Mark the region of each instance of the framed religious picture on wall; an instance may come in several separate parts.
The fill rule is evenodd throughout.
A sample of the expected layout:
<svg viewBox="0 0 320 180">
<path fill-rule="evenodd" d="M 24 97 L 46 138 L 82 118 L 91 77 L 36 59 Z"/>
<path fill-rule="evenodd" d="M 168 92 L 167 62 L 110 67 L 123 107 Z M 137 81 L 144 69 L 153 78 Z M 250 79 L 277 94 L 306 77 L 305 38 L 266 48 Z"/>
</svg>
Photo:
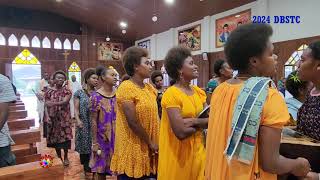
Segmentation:
<svg viewBox="0 0 320 180">
<path fill-rule="evenodd" d="M 120 60 L 122 56 L 123 48 L 123 47 L 122 43 L 118 43 L 104 42 L 98 42 L 97 50 L 98 56 L 98 60 Z"/>
<path fill-rule="evenodd" d="M 149 54 L 151 54 L 151 41 L 149 40 L 144 40 L 146 41 L 142 41 L 138 43 L 138 47 L 144 48 L 147 49 Z"/>
<path fill-rule="evenodd" d="M 200 24 L 186 29 L 180 30 L 178 32 L 178 45 L 181 45 L 186 47 L 192 51 L 196 51 L 201 49 L 201 26 Z"/>
<path fill-rule="evenodd" d="M 239 26 L 243 24 L 245 24 L 251 22 L 251 11 L 250 9 L 241 12 L 224 17 L 216 20 L 215 26 L 216 26 L 215 32 L 216 42 L 216 48 L 223 47 L 227 40 L 231 32 Z"/>
</svg>

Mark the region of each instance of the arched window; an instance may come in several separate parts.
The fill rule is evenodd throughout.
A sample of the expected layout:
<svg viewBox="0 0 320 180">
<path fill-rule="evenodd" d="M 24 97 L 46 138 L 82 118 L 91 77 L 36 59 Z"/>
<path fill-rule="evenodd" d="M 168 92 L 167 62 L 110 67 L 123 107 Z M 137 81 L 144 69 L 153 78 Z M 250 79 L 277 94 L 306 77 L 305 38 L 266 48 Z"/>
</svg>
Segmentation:
<svg viewBox="0 0 320 180">
<path fill-rule="evenodd" d="M 69 50 L 71 50 L 71 44 L 69 40 L 67 39 L 66 39 L 63 44 L 64 49 Z"/>
<path fill-rule="evenodd" d="M 11 34 L 9 37 L 8 41 L 8 45 L 11 46 L 18 46 L 18 40 L 14 34 Z"/>
<path fill-rule="evenodd" d="M 54 49 L 62 49 L 62 43 L 61 42 L 57 37 L 54 42 Z"/>
<path fill-rule="evenodd" d="M 305 44 L 304 44 L 300 46 L 290 57 L 285 64 L 285 77 L 287 77 L 291 72 L 296 70 L 297 68 L 297 66 L 296 66 L 298 62 L 301 58 L 301 56 L 303 52 L 303 50 L 304 50 L 309 47 Z"/>
<path fill-rule="evenodd" d="M 40 48 L 41 44 L 40 46 L 40 41 L 38 37 L 36 36 L 34 36 L 31 41 L 31 46 L 33 47 Z"/>
<path fill-rule="evenodd" d="M 11 63 L 16 64 L 24 64 L 33 65 L 40 64 L 40 62 L 38 60 L 29 50 L 25 49 L 15 58 L 15 60 Z"/>
<path fill-rule="evenodd" d="M 73 50 L 80 50 L 80 44 L 76 38 L 73 43 Z"/>
<path fill-rule="evenodd" d="M 2 33 L 0 33 L 0 45 L 6 45 L 6 40 L 4 36 L 3 37 Z"/>
<path fill-rule="evenodd" d="M 51 44 L 50 40 L 46 37 L 45 37 L 42 42 L 42 47 L 45 48 L 51 48 Z"/>
<path fill-rule="evenodd" d="M 70 66 L 68 70 L 68 75 L 70 80 L 71 80 L 71 76 L 74 75 L 76 76 L 77 81 L 81 83 L 81 70 L 77 63 L 75 62 L 73 62 Z"/>
<path fill-rule="evenodd" d="M 24 34 L 20 40 L 20 46 L 25 47 L 30 47 L 30 43 L 29 40 L 26 35 L 25 36 Z"/>
</svg>

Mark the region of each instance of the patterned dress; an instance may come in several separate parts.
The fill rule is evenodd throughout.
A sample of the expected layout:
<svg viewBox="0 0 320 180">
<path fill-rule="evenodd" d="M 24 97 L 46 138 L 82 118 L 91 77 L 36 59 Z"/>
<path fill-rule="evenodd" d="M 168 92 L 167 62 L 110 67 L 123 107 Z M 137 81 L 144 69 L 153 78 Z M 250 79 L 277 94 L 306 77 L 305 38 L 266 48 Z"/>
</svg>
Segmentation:
<svg viewBox="0 0 320 180">
<path fill-rule="evenodd" d="M 83 123 L 83 127 L 81 128 L 76 127 L 75 139 L 76 137 L 75 144 L 75 150 L 80 154 L 90 154 L 91 152 L 92 141 L 91 130 L 90 116 L 89 101 L 89 97 L 85 91 L 85 90 L 82 89 L 75 92 L 74 97 L 79 99 L 79 117 L 82 123 Z"/>
<path fill-rule="evenodd" d="M 48 113 L 50 120 L 47 125 L 47 147 L 62 148 L 66 148 L 71 149 L 71 139 L 73 138 L 72 131 L 72 122 L 70 116 L 70 110 L 69 103 L 66 104 L 57 106 L 49 107 L 47 107 Z M 45 94 L 45 101 L 58 102 L 62 101 L 66 96 L 71 95 L 71 92 L 64 87 L 60 88 L 62 89 L 48 89 Z"/>
<path fill-rule="evenodd" d="M 115 96 L 110 97 L 106 97 L 102 95 L 97 92 L 93 92 L 91 95 L 91 111 L 98 114 L 96 121 L 97 125 L 97 142 L 99 145 L 99 149 L 101 150 L 101 154 L 99 155 L 95 153 L 91 153 L 90 163 L 91 171 L 99 173 L 106 173 L 111 174 L 110 168 L 111 158 L 113 154 L 114 149 L 115 135 L 115 121 L 116 117 L 115 108 L 116 100 Z"/>
<path fill-rule="evenodd" d="M 311 96 L 309 93 L 306 100 L 299 110 L 298 113 L 297 130 L 305 135 L 317 140 L 320 140 L 320 96 Z"/>
</svg>

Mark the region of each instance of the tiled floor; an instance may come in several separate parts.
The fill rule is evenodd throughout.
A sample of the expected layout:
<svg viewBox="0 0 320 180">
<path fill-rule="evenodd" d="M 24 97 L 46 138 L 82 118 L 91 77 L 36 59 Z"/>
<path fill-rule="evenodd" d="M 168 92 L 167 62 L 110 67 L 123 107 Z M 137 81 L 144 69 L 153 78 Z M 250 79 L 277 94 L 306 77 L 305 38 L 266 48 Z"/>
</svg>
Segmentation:
<svg viewBox="0 0 320 180">
<path fill-rule="evenodd" d="M 74 149 L 74 138 L 72 141 L 72 147 L 70 151 L 69 152 L 69 157 L 70 163 L 69 167 L 65 167 L 64 172 L 64 179 L 67 180 L 84 180 L 86 179 L 84 175 L 83 168 L 83 167 L 80 162 L 79 155 Z M 54 149 L 52 148 L 47 148 L 46 145 L 46 139 L 42 138 L 40 143 L 37 144 L 38 152 L 39 153 L 42 155 L 43 155 L 47 154 L 53 156 L 51 157 L 55 157 L 54 160 L 55 161 L 60 161 L 60 160 L 56 155 L 56 153 Z M 107 177 L 107 180 L 116 180 L 116 177 Z M 87 178 L 87 180 L 91 180 L 93 178 L 91 177 L 92 178 Z M 42 129 L 42 127 L 40 124 L 40 128 Z M 42 135 L 42 130 L 41 133 Z"/>
</svg>

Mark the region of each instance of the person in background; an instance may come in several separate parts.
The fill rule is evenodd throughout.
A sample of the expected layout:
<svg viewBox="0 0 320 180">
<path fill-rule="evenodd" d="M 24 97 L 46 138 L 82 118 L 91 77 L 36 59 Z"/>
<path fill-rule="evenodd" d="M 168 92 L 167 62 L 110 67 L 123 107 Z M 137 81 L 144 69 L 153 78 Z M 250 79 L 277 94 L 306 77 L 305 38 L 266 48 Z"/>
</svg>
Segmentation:
<svg viewBox="0 0 320 180">
<path fill-rule="evenodd" d="M 0 74 L 0 125 L 0 168 L 8 166 L 12 166 L 16 164 L 16 158 L 14 154 L 13 154 L 11 150 L 11 145 L 15 143 L 14 142 L 11 137 L 9 132 L 9 128 L 7 123 L 9 114 L 9 104 L 17 100 L 17 98 L 12 87 L 10 80 L 6 77 L 4 75 Z"/>
<path fill-rule="evenodd" d="M 72 75 L 71 77 L 71 81 L 70 83 L 71 89 L 70 89 L 72 93 L 72 96 L 70 100 L 70 111 L 71 119 L 74 119 L 75 117 L 74 99 L 73 96 L 74 98 L 74 93 L 79 90 L 83 88 L 82 87 L 81 85 L 77 80 L 75 75 Z M 69 84 L 69 81 L 68 82 Z"/>
<path fill-rule="evenodd" d="M 297 73 L 297 71 L 294 71 L 287 77 L 286 82 L 286 88 L 288 91 L 293 97 L 289 98 L 286 98 L 285 100 L 288 107 L 289 113 L 291 116 L 290 124 L 288 125 L 294 125 L 294 127 L 297 123 L 297 114 L 299 109 L 302 105 L 305 102 L 307 93 L 311 90 L 312 87 L 312 83 L 306 81 L 302 81 L 298 78 Z"/>
<path fill-rule="evenodd" d="M 290 119 L 287 107 L 283 98 L 280 94 L 278 90 L 269 85 L 272 80 L 267 77 L 273 77 L 276 73 L 276 66 L 277 62 L 273 52 L 274 47 L 270 40 L 273 31 L 270 25 L 266 24 L 246 24 L 240 26 L 231 33 L 227 42 L 224 50 L 227 60 L 231 67 L 239 71 L 238 76 L 227 81 L 219 86 L 215 91 L 211 100 L 211 104 L 216 104 L 210 108 L 208 133 L 206 145 L 206 167 L 205 172 L 206 180 L 219 180 L 223 179 L 242 180 L 251 180 L 255 179 L 268 180 L 276 180 L 278 175 L 290 173 L 296 176 L 304 177 L 310 172 L 310 166 L 309 161 L 303 158 L 291 159 L 281 156 L 279 152 L 282 128 Z M 251 101 L 247 101 L 250 97 Z"/>
<path fill-rule="evenodd" d="M 42 123 L 44 118 L 44 95 L 46 90 L 49 85 L 50 76 L 49 75 L 47 72 L 44 72 L 43 77 L 44 78 L 40 80 L 40 83 L 39 88 L 36 94 L 35 94 L 37 98 L 37 109 L 39 117 L 39 122 Z"/>
<path fill-rule="evenodd" d="M 232 68 L 230 68 L 229 64 L 225 61 L 221 59 L 218 59 L 214 64 L 214 72 L 216 76 L 208 81 L 206 89 L 207 97 L 207 103 L 210 104 L 211 96 L 216 87 L 220 84 L 233 77 L 233 72 Z"/>
<path fill-rule="evenodd" d="M 228 24 L 224 24 L 222 33 L 219 35 L 219 40 L 220 42 L 225 44 L 227 41 L 230 34 L 229 27 L 229 25 Z"/>
<path fill-rule="evenodd" d="M 151 75 L 151 80 L 153 84 L 157 90 L 157 96 L 158 112 L 160 119 L 162 114 L 161 101 L 162 97 L 165 90 L 165 88 L 163 86 L 163 76 L 161 71 L 153 71 L 153 73 Z"/>
<path fill-rule="evenodd" d="M 53 89 L 55 85 L 55 83 L 53 77 L 54 76 L 50 76 L 49 80 L 48 81 L 49 86 L 48 84 L 48 86 L 44 88 L 43 93 L 43 95 L 39 97 L 37 96 L 39 101 L 43 101 L 44 104 L 44 95 L 45 91 L 47 91 L 49 89 Z M 47 138 L 47 132 L 48 134 L 47 128 L 47 126 L 48 128 L 47 123 L 48 125 L 47 118 L 45 117 L 46 115 L 44 112 L 43 123 L 43 137 L 46 138 Z M 42 111 L 45 111 L 45 107 L 44 110 Z"/>
<path fill-rule="evenodd" d="M 94 68 L 90 68 L 85 71 L 83 75 L 84 83 L 84 88 L 79 90 L 74 93 L 75 116 L 76 121 L 75 144 L 75 149 L 80 155 L 80 161 L 83 166 L 86 177 L 91 171 L 89 164 L 90 156 L 91 152 L 92 140 L 91 128 L 90 113 L 89 103 L 90 96 L 93 92 L 98 82 L 98 77 Z"/>
<path fill-rule="evenodd" d="M 70 109 L 69 104 L 71 97 L 72 93 L 68 90 L 66 86 L 63 86 L 67 78 L 66 74 L 62 71 L 56 71 L 53 75 L 54 83 L 55 81 L 55 86 L 49 89 L 45 93 L 45 111 L 46 115 L 45 115 L 47 123 L 47 146 L 50 147 L 55 148 L 57 155 L 61 160 L 65 166 L 69 166 L 68 151 L 71 147 L 71 140 L 73 136 L 72 133 L 72 122 L 70 116 Z M 62 148 L 64 151 L 64 159 L 62 159 L 61 152 Z"/>
<path fill-rule="evenodd" d="M 116 103 L 116 99 L 114 86 L 115 86 L 118 80 L 117 76 L 117 72 L 112 68 L 107 69 L 102 66 L 96 67 L 96 72 L 101 82 L 101 88 L 91 94 L 90 100 L 91 104 L 90 111 L 91 109 L 92 137 L 92 152 L 90 162 L 91 171 L 97 174 L 99 180 L 105 179 L 107 175 L 111 175 L 110 165 L 112 156 L 114 151 L 115 135 L 115 126 L 116 114 L 115 109 Z"/>
<path fill-rule="evenodd" d="M 205 92 L 198 87 L 191 84 L 191 81 L 199 76 L 198 67 L 193 61 L 190 50 L 183 47 L 175 47 L 170 49 L 165 58 L 165 65 L 167 73 L 175 82 L 175 84 L 168 88 L 164 93 L 161 104 L 162 106 L 162 114 L 159 145 L 159 155 L 158 178 L 160 180 L 176 179 L 191 180 L 203 180 L 204 178 L 205 150 L 203 140 L 202 129 L 207 128 L 208 118 L 198 118 L 200 112 L 204 109 L 206 102 L 206 97 Z"/>
<path fill-rule="evenodd" d="M 142 82 L 143 80 L 150 77 L 152 69 L 151 63 L 148 59 L 148 53 L 145 49 L 137 47 L 130 47 L 125 51 L 122 59 L 126 72 L 131 78 L 121 83 L 116 94 L 117 102 L 116 133 L 114 154 L 112 158 L 111 167 L 112 171 L 118 174 L 118 180 L 132 180 L 137 179 L 142 180 L 155 177 L 157 173 L 157 160 L 159 129 L 159 120 L 157 104 L 156 100 L 157 92 L 151 84 Z"/>
</svg>

